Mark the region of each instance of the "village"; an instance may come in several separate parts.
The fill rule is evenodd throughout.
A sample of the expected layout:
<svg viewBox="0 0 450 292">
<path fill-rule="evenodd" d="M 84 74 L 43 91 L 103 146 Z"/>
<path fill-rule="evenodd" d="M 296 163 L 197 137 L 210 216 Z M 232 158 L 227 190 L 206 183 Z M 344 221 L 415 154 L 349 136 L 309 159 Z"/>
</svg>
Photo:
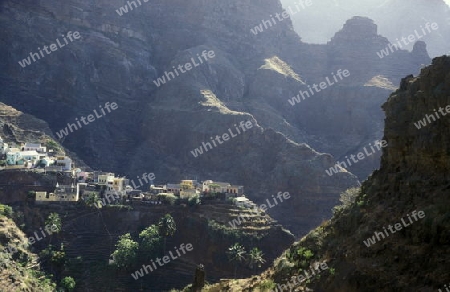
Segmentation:
<svg viewBox="0 0 450 292">
<path fill-rule="evenodd" d="M 129 204 L 138 202 L 143 204 L 160 205 L 164 204 L 172 205 L 179 201 L 188 202 L 192 204 L 200 204 L 201 200 L 215 199 L 225 201 L 229 201 L 241 208 L 253 208 L 257 205 L 244 196 L 244 186 L 210 180 L 201 181 L 185 179 L 177 183 L 168 183 L 161 185 L 154 185 L 155 174 L 143 174 L 142 178 L 146 184 L 139 179 L 140 184 L 136 185 L 133 181 L 124 176 L 120 177 L 111 172 L 93 171 L 85 171 L 80 168 L 76 168 L 73 160 L 62 152 L 47 148 L 40 143 L 22 143 L 18 145 L 8 145 L 0 136 L 0 150 L 2 158 L 0 165 L 0 170 L 30 171 L 47 174 L 56 173 L 64 176 L 64 184 L 55 181 L 54 192 L 35 190 L 35 203 L 39 204 L 84 202 L 100 208 L 109 205 Z"/>
</svg>

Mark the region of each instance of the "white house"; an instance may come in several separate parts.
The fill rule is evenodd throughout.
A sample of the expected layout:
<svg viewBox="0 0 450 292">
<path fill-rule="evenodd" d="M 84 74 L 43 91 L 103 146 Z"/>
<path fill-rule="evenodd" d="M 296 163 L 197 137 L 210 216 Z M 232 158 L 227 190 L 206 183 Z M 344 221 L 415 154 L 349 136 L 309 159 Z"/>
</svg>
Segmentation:
<svg viewBox="0 0 450 292">
<path fill-rule="evenodd" d="M 46 147 L 43 146 L 39 143 L 25 143 L 22 147 L 22 151 L 34 151 L 42 153 L 46 153 Z"/>
<path fill-rule="evenodd" d="M 69 171 L 72 169 L 73 165 L 72 159 L 71 159 L 67 156 L 58 156 L 56 159 L 56 166 L 61 166 L 64 171 Z"/>
<path fill-rule="evenodd" d="M 41 156 L 45 157 L 45 155 L 42 155 L 38 153 L 34 150 L 30 151 L 20 151 L 19 153 L 22 158 L 26 161 L 34 161 L 39 160 Z"/>
<path fill-rule="evenodd" d="M 238 197 L 234 199 L 235 205 L 239 207 L 248 208 L 252 208 L 255 204 L 247 198 L 245 197 Z"/>
</svg>

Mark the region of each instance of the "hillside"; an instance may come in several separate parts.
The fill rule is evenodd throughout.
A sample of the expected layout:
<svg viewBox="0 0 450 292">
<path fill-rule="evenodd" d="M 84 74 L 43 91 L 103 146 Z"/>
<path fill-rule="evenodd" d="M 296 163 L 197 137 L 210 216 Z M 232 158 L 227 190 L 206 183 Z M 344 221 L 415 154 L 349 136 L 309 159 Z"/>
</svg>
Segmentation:
<svg viewBox="0 0 450 292">
<path fill-rule="evenodd" d="M 44 273 L 39 269 L 39 259 L 37 255 L 32 253 L 28 250 L 27 240 L 26 236 L 11 219 L 3 215 L 4 211 L 4 205 L 0 205 L 0 286 L 0 290 L 7 292 L 11 291 L 42 292 L 50 292 L 55 291 L 56 287 L 51 280 L 47 279 Z M 6 248 L 8 247 L 12 250 L 17 250 L 17 252 L 9 252 Z"/>
<path fill-rule="evenodd" d="M 442 290 L 449 280 L 450 220 L 448 209 L 450 205 L 448 173 L 450 169 L 449 140 L 448 131 L 450 120 L 442 115 L 434 123 L 431 117 L 428 125 L 419 129 L 415 124 L 436 110 L 450 106 L 450 57 L 434 58 L 432 65 L 423 69 L 418 77 L 408 77 L 402 80 L 400 87 L 383 106 L 386 116 L 384 139 L 390 144 L 383 152 L 380 170 L 374 172 L 355 195 L 343 197 L 345 204 L 335 209 L 335 214 L 331 220 L 324 223 L 292 246 L 275 261 L 273 266 L 259 277 L 238 281 L 225 281 L 204 291 L 260 291 L 258 287 L 281 287 L 304 273 L 305 268 L 315 263 L 327 263 L 327 268 L 291 291 L 419 291 L 424 292 Z"/>
</svg>

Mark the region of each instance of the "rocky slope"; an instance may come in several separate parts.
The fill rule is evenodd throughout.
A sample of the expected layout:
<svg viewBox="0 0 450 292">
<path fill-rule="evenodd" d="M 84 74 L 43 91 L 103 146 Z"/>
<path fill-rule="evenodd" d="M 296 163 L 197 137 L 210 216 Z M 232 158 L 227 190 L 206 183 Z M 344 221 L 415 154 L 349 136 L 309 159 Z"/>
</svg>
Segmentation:
<svg viewBox="0 0 450 292">
<path fill-rule="evenodd" d="M 274 288 L 276 284 L 293 283 L 291 277 L 297 277 L 305 267 L 305 249 L 311 250 L 313 255 L 308 262 L 326 262 L 329 268 L 302 285 L 294 285 L 293 291 L 436 291 L 448 283 L 449 239 L 450 218 L 448 214 L 450 203 L 448 195 L 450 187 L 448 176 L 450 165 L 450 140 L 447 131 L 450 124 L 450 118 L 443 116 L 419 130 L 414 123 L 424 119 L 426 115 L 450 105 L 450 57 L 441 57 L 433 60 L 433 65 L 423 69 L 418 77 L 408 77 L 402 80 L 400 89 L 393 93 L 383 107 L 386 113 L 385 138 L 389 144 L 383 153 L 381 167 L 363 185 L 357 196 L 337 209 L 334 217 L 320 226 L 294 245 L 275 261 L 275 265 L 260 277 L 236 282 L 223 282 L 204 291 L 257 291 L 263 283 Z M 423 212 L 422 217 L 413 217 L 413 211 Z M 375 235 L 375 232 L 385 232 L 390 236 Z M 375 242 L 368 245 L 367 238 L 372 238 Z"/>
<path fill-rule="evenodd" d="M 13 220 L 1 214 L 3 210 L 0 210 L 0 281 L 1 291 L 41 291 L 46 292 L 55 291 L 56 285 L 46 278 L 39 268 L 39 258 L 28 250 L 28 246 L 25 244 L 26 240 L 26 236 L 16 225 Z M 5 250 L 7 246 L 18 251 L 14 253 L 11 253 Z M 1 204 L 0 208 L 4 208 Z"/>
<path fill-rule="evenodd" d="M 377 51 L 388 41 L 376 34 L 376 27 L 370 20 L 357 18 L 349 22 L 327 46 L 305 45 L 294 32 L 290 20 L 283 21 L 255 36 L 249 30 L 282 8 L 278 1 L 235 1 L 229 2 L 196 0 L 191 2 L 158 0 L 146 3 L 121 16 L 115 11 L 127 3 L 120 1 L 101 1 L 94 4 L 86 0 L 72 0 L 63 4 L 53 0 L 22 2 L 8 0 L 1 3 L 0 26 L 3 30 L 0 49 L 2 60 L 0 74 L 1 100 L 48 122 L 55 133 L 77 118 L 88 115 L 107 102 L 117 102 L 118 109 L 68 135 L 64 140 L 64 146 L 74 151 L 91 166 L 132 176 L 151 171 L 155 173 L 158 182 L 175 181 L 187 177 L 212 178 L 245 185 L 251 198 L 259 203 L 280 191 L 289 191 L 293 196 L 292 203 L 268 211 L 296 235 L 301 235 L 330 215 L 329 208 L 337 202 L 337 194 L 347 188 L 358 184 L 356 177 L 345 171 L 330 177 L 324 172 L 335 163 L 333 158 L 338 159 L 381 137 L 381 113 L 376 110 L 400 76 L 418 71 L 418 65 L 429 62 L 424 46 L 418 45 L 419 54 L 396 51 L 390 60 L 375 60 Z M 309 85 L 320 82 L 338 69 L 349 69 L 351 77 L 308 100 L 304 104 L 290 105 L 287 100 Z M 237 123 L 248 120 L 254 124 L 252 129 L 196 158 L 190 152 L 213 136 L 225 133 Z M 78 31 L 82 37 L 23 68 L 17 63 L 46 44 L 50 45 L 69 31 Z M 204 51 L 215 51 L 215 57 L 159 87 L 153 81 L 180 64 L 184 64 Z M 351 170 L 363 178 L 377 166 L 376 160 L 369 161 Z M 365 121 L 366 113 L 374 118 L 373 124 Z M 349 109 L 356 99 L 358 108 Z M 360 37 L 354 38 L 355 29 Z"/>
</svg>

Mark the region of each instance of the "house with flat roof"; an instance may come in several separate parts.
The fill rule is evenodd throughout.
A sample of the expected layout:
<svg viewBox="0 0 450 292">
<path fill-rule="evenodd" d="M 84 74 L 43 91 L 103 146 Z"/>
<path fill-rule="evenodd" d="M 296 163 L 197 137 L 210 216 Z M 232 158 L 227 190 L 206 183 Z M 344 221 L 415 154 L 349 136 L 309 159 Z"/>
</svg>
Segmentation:
<svg viewBox="0 0 450 292">
<path fill-rule="evenodd" d="M 46 153 L 47 151 L 46 147 L 42 146 L 41 143 L 26 143 L 21 147 L 22 149 L 22 151 L 34 151 L 42 153 Z"/>
<path fill-rule="evenodd" d="M 79 199 L 79 186 L 69 185 L 59 185 L 57 182 L 54 192 L 50 193 L 40 191 L 36 193 L 36 203 L 41 204 L 39 203 L 62 202 L 77 202 Z"/>
</svg>

